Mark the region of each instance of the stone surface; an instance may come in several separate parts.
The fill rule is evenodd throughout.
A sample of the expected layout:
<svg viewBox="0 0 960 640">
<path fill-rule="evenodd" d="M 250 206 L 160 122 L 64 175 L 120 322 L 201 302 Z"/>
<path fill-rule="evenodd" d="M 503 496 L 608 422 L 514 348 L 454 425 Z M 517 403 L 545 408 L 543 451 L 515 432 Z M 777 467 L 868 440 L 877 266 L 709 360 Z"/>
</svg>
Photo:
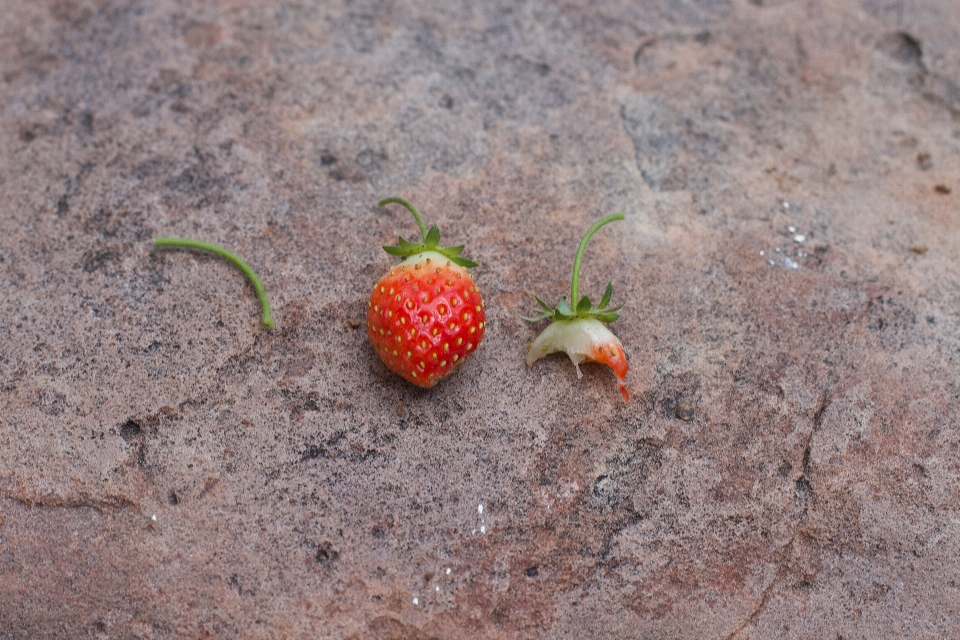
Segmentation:
<svg viewBox="0 0 960 640">
<path fill-rule="evenodd" d="M 913 638 L 960 637 L 960 64 L 960 18 L 954 0 L 701 0 L 634 2 L 232 2 L 0 0 L 0 473 L 0 636 L 7 638 L 684 638 Z M 406 211 L 374 205 L 386 195 L 404 195 L 474 260 L 490 323 L 481 350 L 432 392 L 415 389 L 385 371 L 359 327 L 370 288 L 391 262 L 379 247 L 416 231 Z M 628 218 L 597 233 L 586 255 L 581 289 L 596 297 L 609 279 L 625 314 L 613 327 L 630 354 L 632 402 L 623 404 L 610 371 L 587 364 L 582 381 L 562 355 L 525 367 L 523 352 L 538 331 L 517 318 L 532 309 L 529 292 L 555 299 L 565 292 L 575 245 L 591 221 L 618 209 Z M 278 330 L 263 330 L 253 290 L 230 265 L 207 255 L 151 249 L 155 235 L 195 236 L 235 249 L 259 271 L 274 304 Z"/>
</svg>

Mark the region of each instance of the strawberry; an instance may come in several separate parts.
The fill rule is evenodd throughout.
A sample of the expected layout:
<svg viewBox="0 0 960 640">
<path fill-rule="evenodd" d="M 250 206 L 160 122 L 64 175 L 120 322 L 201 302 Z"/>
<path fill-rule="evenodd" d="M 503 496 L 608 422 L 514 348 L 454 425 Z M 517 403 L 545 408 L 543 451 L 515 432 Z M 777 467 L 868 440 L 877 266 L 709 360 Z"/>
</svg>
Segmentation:
<svg viewBox="0 0 960 640">
<path fill-rule="evenodd" d="M 396 196 L 379 201 L 378 206 L 394 203 L 403 205 L 414 215 L 421 232 L 423 242 L 419 244 L 408 242 L 400 236 L 398 245 L 382 247 L 389 254 L 403 257 L 375 286 L 368 302 L 367 323 L 368 336 L 376 352 L 388 369 L 415 385 L 429 389 L 451 372 L 478 348 L 486 327 L 484 303 L 467 269 L 478 264 L 460 256 L 464 246 L 439 247 L 440 234 L 436 225 L 427 230 L 419 212 L 408 202 Z"/>
<path fill-rule="evenodd" d="M 587 243 L 598 229 L 610 222 L 624 219 L 624 215 L 620 213 L 605 217 L 592 225 L 581 241 L 575 257 L 571 286 L 570 305 L 564 296 L 553 309 L 538 297 L 534 296 L 541 309 L 539 315 L 529 318 L 520 316 L 525 320 L 534 322 L 553 317 L 553 322 L 537 337 L 531 345 L 526 358 L 528 366 L 548 354 L 561 351 L 566 352 L 576 367 L 578 378 L 583 377 L 578 364 L 584 361 L 595 361 L 610 366 L 616 375 L 620 392 L 625 400 L 629 401 L 629 395 L 623 381 L 629 369 L 621 342 L 605 325 L 619 318 L 619 310 L 623 305 L 610 309 L 608 305 L 612 296 L 612 283 L 608 284 L 598 306 L 594 307 L 587 295 L 577 300 L 580 265 Z"/>
</svg>

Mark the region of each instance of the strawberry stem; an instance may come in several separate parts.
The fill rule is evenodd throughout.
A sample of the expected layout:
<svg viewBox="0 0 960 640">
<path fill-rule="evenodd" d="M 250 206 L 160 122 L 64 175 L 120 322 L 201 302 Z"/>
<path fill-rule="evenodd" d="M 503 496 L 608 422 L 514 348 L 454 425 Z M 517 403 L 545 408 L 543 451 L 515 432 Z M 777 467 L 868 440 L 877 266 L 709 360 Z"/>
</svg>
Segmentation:
<svg viewBox="0 0 960 640">
<path fill-rule="evenodd" d="M 228 260 L 242 271 L 253 285 L 262 307 L 262 324 L 272 330 L 275 326 L 269 302 L 263 286 L 257 275 L 249 265 L 236 255 L 217 245 L 207 242 L 183 238 L 165 237 L 158 237 L 154 242 L 156 247 L 166 247 L 196 249 L 213 253 Z"/>
<path fill-rule="evenodd" d="M 423 239 L 426 244 L 426 242 L 428 231 L 424 222 L 421 216 L 415 207 L 407 201 L 399 197 L 389 197 L 378 202 L 378 206 L 382 207 L 388 204 L 393 203 L 399 204 L 407 208 L 414 216 L 418 225 Z"/>
<path fill-rule="evenodd" d="M 578 299 L 578 285 L 580 268 L 583 255 L 587 244 L 595 232 L 605 225 L 613 221 L 621 220 L 625 217 L 623 213 L 616 213 L 603 218 L 592 225 L 588 230 L 581 241 L 576 254 L 573 270 L 571 285 L 571 290 L 570 305 L 573 309 L 577 309 Z"/>
</svg>

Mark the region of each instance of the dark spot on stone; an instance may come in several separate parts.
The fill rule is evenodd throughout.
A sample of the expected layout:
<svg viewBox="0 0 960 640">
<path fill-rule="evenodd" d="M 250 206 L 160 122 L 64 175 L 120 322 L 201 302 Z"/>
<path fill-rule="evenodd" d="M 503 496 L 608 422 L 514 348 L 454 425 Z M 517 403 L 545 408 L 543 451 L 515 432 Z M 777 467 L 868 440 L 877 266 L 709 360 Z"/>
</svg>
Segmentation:
<svg viewBox="0 0 960 640">
<path fill-rule="evenodd" d="M 497 625 L 501 625 L 508 619 L 508 615 L 501 608 L 497 608 L 492 611 L 490 615 L 490 619 L 493 623 Z"/>
<path fill-rule="evenodd" d="M 922 50 L 920 42 L 915 38 L 909 34 L 901 31 L 887 34 L 878 41 L 877 49 L 885 55 L 894 60 L 900 63 L 908 65 L 920 65 L 922 57 Z"/>
<path fill-rule="evenodd" d="M 88 135 L 93 133 L 94 126 L 94 122 L 95 118 L 93 113 L 89 111 L 84 111 L 80 116 L 80 125 L 83 131 Z"/>
<path fill-rule="evenodd" d="M 128 441 L 138 436 L 141 432 L 141 426 L 132 419 L 128 419 L 119 429 L 120 435 L 124 440 Z"/>
<path fill-rule="evenodd" d="M 916 245 L 912 247 L 912 251 L 916 254 L 921 255 L 925 254 L 928 250 L 928 247 L 924 245 Z"/>
<path fill-rule="evenodd" d="M 536 578 L 539 574 L 539 565 L 532 565 L 525 570 L 525 575 L 529 578 Z"/>
<path fill-rule="evenodd" d="M 374 526 L 371 531 L 371 535 L 375 538 L 379 539 L 384 537 L 385 533 L 384 529 L 379 526 Z"/>
<path fill-rule="evenodd" d="M 807 500 L 813 495 L 813 488 L 806 476 L 800 476 L 795 483 L 795 498 L 799 500 Z"/>
<path fill-rule="evenodd" d="M 705 30 L 698 33 L 694 36 L 694 40 L 698 43 L 704 45 L 708 44 L 712 38 L 712 34 L 709 30 Z"/>
<path fill-rule="evenodd" d="M 429 583 L 433 578 L 435 576 L 435 572 L 431 571 L 424 574 L 424 581 L 425 583 Z"/>
<path fill-rule="evenodd" d="M 611 506 L 618 501 L 618 496 L 613 481 L 606 475 L 602 475 L 597 477 L 591 488 L 592 495 L 598 500 L 606 506 Z"/>
<path fill-rule="evenodd" d="M 179 100 L 171 104 L 170 108 L 171 112 L 183 114 L 190 112 L 190 107 L 182 101 Z"/>
<path fill-rule="evenodd" d="M 361 325 L 361 321 L 357 319 L 352 318 L 348 318 L 347 321 L 348 326 L 352 329 L 357 329 Z"/>
<path fill-rule="evenodd" d="M 22 128 L 19 135 L 21 142 L 29 143 L 36 139 L 37 135 L 32 129 L 28 128 Z"/>
<path fill-rule="evenodd" d="M 674 406 L 674 413 L 675 417 L 684 421 L 689 421 L 693 419 L 695 415 L 697 407 L 697 403 L 695 400 L 687 398 L 679 398 Z"/>
<path fill-rule="evenodd" d="M 120 253 L 114 248 L 109 247 L 87 251 L 82 257 L 80 265 L 82 270 L 87 273 L 92 273 L 98 271 L 107 271 L 107 267 L 112 265 L 116 266 L 120 261 Z"/>
<path fill-rule="evenodd" d="M 778 468 L 777 472 L 778 476 L 783 477 L 787 477 L 791 473 L 793 469 L 792 464 L 788 461 L 784 461 Z"/>
<path fill-rule="evenodd" d="M 98 620 L 94 622 L 93 627 L 97 633 L 106 633 L 107 629 L 106 623 L 102 620 Z"/>
<path fill-rule="evenodd" d="M 936 318 L 933 316 L 926 316 L 926 320 L 928 324 L 932 325 L 936 324 Z"/>
<path fill-rule="evenodd" d="M 634 55 L 634 64 L 639 65 L 646 51 L 652 47 L 657 43 L 657 38 L 654 36 L 643 41 L 638 47 Z"/>
<path fill-rule="evenodd" d="M 937 194 L 946 195 L 950 194 L 953 191 L 950 187 L 944 184 L 938 184 L 934 186 L 934 190 Z"/>
<path fill-rule="evenodd" d="M 69 213 L 70 209 L 69 200 L 65 193 L 58 201 L 56 207 L 56 215 L 59 217 Z"/>
<path fill-rule="evenodd" d="M 322 446 L 310 445 L 303 454 L 301 458 L 302 461 L 319 458 L 319 457 L 327 455 L 326 449 Z"/>
<path fill-rule="evenodd" d="M 168 495 L 168 504 L 175 506 L 180 504 L 180 498 L 175 490 L 171 490 Z"/>
<path fill-rule="evenodd" d="M 537 74 L 543 77 L 549 74 L 551 67 L 545 63 L 541 63 L 536 66 L 536 70 Z"/>
<path fill-rule="evenodd" d="M 211 477 L 205 481 L 204 488 L 201 492 L 199 497 L 202 499 L 214 489 L 220 483 L 220 479 Z"/>
<path fill-rule="evenodd" d="M 455 103 L 453 98 L 449 95 L 445 95 L 440 99 L 439 104 L 443 109 L 452 109 Z"/>
<path fill-rule="evenodd" d="M 931 154 L 923 152 L 917 154 L 916 161 L 919 168 L 924 171 L 929 170 L 932 166 L 932 159 Z"/>
<path fill-rule="evenodd" d="M 361 182 L 365 180 L 365 176 L 359 167 L 349 163 L 345 164 L 341 163 L 329 172 L 330 177 L 336 181 L 355 182 Z"/>
<path fill-rule="evenodd" d="M 339 553 L 328 543 L 324 543 L 318 547 L 315 557 L 317 564 L 325 564 L 335 562 L 339 557 Z"/>
<path fill-rule="evenodd" d="M 322 166 L 329 166 L 335 164 L 337 161 L 337 157 L 330 153 L 323 153 L 320 157 L 320 161 Z"/>
</svg>

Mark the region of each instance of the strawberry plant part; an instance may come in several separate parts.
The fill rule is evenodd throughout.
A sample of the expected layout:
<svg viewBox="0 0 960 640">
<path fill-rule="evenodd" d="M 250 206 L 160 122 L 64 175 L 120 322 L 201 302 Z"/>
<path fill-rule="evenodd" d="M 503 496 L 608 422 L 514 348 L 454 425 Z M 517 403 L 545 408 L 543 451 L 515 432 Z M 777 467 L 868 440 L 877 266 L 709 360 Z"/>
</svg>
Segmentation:
<svg viewBox="0 0 960 640">
<path fill-rule="evenodd" d="M 623 381 L 629 369 L 621 342 L 605 325 L 619 318 L 619 311 L 623 305 L 609 309 L 613 288 L 609 282 L 600 301 L 596 307 L 586 295 L 578 299 L 578 284 L 581 261 L 587 244 L 594 233 L 603 226 L 613 221 L 625 219 L 623 213 L 616 213 L 597 221 L 586 233 L 580 243 L 575 258 L 571 283 L 570 304 L 563 296 L 554 309 L 538 297 L 534 296 L 540 307 L 539 313 L 533 317 L 520 317 L 530 322 L 537 322 L 549 318 L 554 320 L 531 344 L 526 359 L 528 366 L 546 355 L 557 352 L 566 352 L 576 367 L 578 378 L 582 377 L 579 364 L 584 361 L 595 361 L 610 366 L 616 375 L 619 389 L 625 401 L 629 401 L 629 395 Z"/>
<path fill-rule="evenodd" d="M 251 282 L 262 306 L 262 324 L 271 329 L 275 328 L 270 306 L 265 290 L 259 278 L 250 266 L 238 256 L 219 246 L 208 242 L 183 238 L 165 237 L 159 237 L 154 240 L 155 246 L 163 248 L 183 248 L 200 250 L 212 253 L 225 258 L 241 270 Z"/>
<path fill-rule="evenodd" d="M 434 225 L 428 230 L 417 210 L 407 201 L 393 196 L 379 202 L 378 206 L 396 203 L 408 209 L 417 221 L 422 237 L 422 243 L 409 242 L 400 237 L 398 245 L 382 247 L 388 254 L 404 258 L 388 271 L 375 286 L 368 302 L 367 323 L 368 336 L 376 352 L 388 369 L 415 385 L 429 389 L 450 373 L 477 349 L 483 337 L 486 324 L 484 303 L 467 269 L 477 264 L 460 256 L 464 246 L 440 247 L 440 230 Z"/>
</svg>

